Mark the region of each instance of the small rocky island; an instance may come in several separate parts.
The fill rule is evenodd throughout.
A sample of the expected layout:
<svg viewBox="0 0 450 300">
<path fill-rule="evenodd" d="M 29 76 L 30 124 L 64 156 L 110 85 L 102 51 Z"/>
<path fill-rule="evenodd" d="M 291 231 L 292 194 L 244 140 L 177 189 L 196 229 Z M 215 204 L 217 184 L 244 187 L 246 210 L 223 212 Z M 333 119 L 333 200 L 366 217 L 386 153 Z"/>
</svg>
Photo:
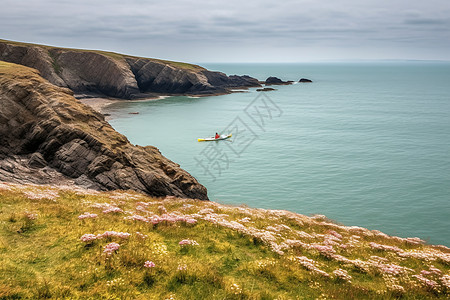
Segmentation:
<svg viewBox="0 0 450 300">
<path fill-rule="evenodd" d="M 268 77 L 264 83 L 266 86 L 271 85 L 288 85 L 293 84 L 293 81 L 284 81 L 276 77 Z"/>
</svg>

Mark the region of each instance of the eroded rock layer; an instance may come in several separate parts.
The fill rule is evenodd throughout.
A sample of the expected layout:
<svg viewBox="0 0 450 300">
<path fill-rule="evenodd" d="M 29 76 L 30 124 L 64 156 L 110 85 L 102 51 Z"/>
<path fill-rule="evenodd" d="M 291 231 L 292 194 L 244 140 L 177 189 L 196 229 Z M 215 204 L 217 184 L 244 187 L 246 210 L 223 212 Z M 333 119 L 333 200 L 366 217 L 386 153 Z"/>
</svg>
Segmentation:
<svg viewBox="0 0 450 300">
<path fill-rule="evenodd" d="M 207 190 L 177 164 L 162 156 L 157 148 L 150 146 L 143 147 L 130 144 L 126 137 L 118 133 L 105 121 L 103 116 L 76 100 L 71 89 L 57 86 L 42 78 L 36 70 L 15 64 L 0 62 L 0 180 L 24 183 L 48 183 L 54 181 L 71 181 L 83 186 L 102 190 L 121 189 L 131 189 L 155 196 L 170 195 L 207 200 Z M 132 84 L 124 77 L 104 78 L 104 86 L 119 86 L 117 93 L 132 91 Z M 47 59 L 42 58 L 42 61 L 30 59 L 42 71 Z M 116 69 L 121 67 L 121 63 L 115 64 L 104 64 L 104 69 Z M 59 79 L 51 70 L 47 70 L 47 78 L 54 78 L 53 83 Z M 91 60 L 102 59 L 95 55 L 84 57 Z M 71 60 L 60 56 L 61 61 Z M 122 67 L 126 69 L 125 61 Z"/>
<path fill-rule="evenodd" d="M 197 65 L 130 56 L 107 52 L 59 48 L 0 40 L 0 60 L 23 65 L 37 69 L 45 79 L 58 86 L 70 88 L 76 94 L 83 94 L 88 93 L 126 99 L 145 97 L 156 94 L 191 95 L 209 95 L 229 93 L 231 89 L 261 86 L 257 79 L 247 76 L 228 76 L 223 73 L 209 71 Z"/>
</svg>

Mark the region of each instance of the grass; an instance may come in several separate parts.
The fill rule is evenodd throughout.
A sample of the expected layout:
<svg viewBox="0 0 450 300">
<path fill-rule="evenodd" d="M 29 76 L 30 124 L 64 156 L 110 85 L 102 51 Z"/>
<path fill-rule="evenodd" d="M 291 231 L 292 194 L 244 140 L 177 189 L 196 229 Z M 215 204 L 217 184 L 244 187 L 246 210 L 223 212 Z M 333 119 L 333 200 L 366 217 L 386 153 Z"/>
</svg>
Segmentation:
<svg viewBox="0 0 450 300">
<path fill-rule="evenodd" d="M 34 69 L 20 65 L 15 64 L 2 61 L 0 61 L 0 72 L 1 78 L 8 76 L 8 77 L 12 76 L 12 74 L 26 78 L 29 78 L 30 76 L 37 75 L 38 71 Z"/>
<path fill-rule="evenodd" d="M 0 39 L 0 43 L 4 43 L 13 45 L 17 46 L 32 47 L 40 47 L 46 49 L 49 53 L 53 60 L 53 67 L 58 74 L 61 70 L 60 67 L 56 62 L 53 55 L 51 53 L 59 50 L 81 52 L 89 52 L 104 55 L 116 60 L 121 60 L 125 58 L 138 58 L 147 59 L 151 61 L 167 64 L 176 68 L 180 68 L 195 71 L 206 70 L 202 67 L 197 65 L 181 62 L 177 62 L 173 61 L 150 58 L 139 57 L 127 55 L 122 54 L 114 52 L 97 50 L 77 49 L 71 48 L 66 48 L 44 45 L 28 43 L 12 41 Z"/>
<path fill-rule="evenodd" d="M 74 188 L 0 183 L 0 299 L 43 298 L 165 299 L 381 299 L 400 298 L 404 299 L 447 298 L 449 293 L 449 249 L 433 247 L 417 241 L 386 236 L 374 231 L 337 225 L 321 218 L 311 218 L 293 213 L 220 205 L 216 203 L 174 198 L 154 199 L 131 191 L 97 192 Z M 109 254 L 104 252 L 106 244 L 119 243 L 119 248 Z M 83 242 L 80 238 L 86 234 L 93 234 L 93 240 Z M 359 259 L 365 264 L 361 269 L 353 262 Z M 154 262 L 155 267 L 144 267 L 146 261 Z M 422 274 L 430 283 L 413 276 Z M 86 212 L 90 213 L 84 218 L 79 216 Z M 186 246 L 178 244 L 185 239 Z M 342 256 L 350 260 L 342 262 Z"/>
</svg>

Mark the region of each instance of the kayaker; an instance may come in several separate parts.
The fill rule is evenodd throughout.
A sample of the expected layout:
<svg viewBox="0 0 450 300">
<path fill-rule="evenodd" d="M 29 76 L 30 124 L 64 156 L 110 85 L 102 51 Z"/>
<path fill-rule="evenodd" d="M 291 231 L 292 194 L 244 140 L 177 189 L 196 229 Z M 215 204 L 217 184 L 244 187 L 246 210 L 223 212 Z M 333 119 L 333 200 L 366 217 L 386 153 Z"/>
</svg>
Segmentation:
<svg viewBox="0 0 450 300">
<path fill-rule="evenodd" d="M 220 138 L 220 136 L 216 131 L 215 138 L 216 139 Z"/>
</svg>

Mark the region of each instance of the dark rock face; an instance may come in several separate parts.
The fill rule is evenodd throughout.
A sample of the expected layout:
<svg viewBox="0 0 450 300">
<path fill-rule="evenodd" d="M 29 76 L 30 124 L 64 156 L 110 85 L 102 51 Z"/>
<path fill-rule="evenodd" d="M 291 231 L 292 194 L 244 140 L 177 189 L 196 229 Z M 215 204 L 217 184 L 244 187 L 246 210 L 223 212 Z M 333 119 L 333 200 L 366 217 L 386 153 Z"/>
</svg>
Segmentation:
<svg viewBox="0 0 450 300">
<path fill-rule="evenodd" d="M 312 83 L 312 80 L 304 78 L 301 78 L 299 81 L 299 82 L 304 83 Z"/>
<path fill-rule="evenodd" d="M 268 88 L 266 87 L 261 89 L 256 89 L 256 91 L 261 92 L 269 91 L 273 91 L 277 89 L 272 88 Z"/>
<path fill-rule="evenodd" d="M 0 63 L 0 180 L 24 183 L 63 183 L 70 182 L 88 187 L 102 190 L 119 189 L 131 189 L 155 196 L 164 196 L 169 195 L 208 200 L 206 188 L 199 184 L 194 178 L 175 163 L 162 156 L 157 148 L 150 146 L 144 147 L 131 145 L 125 137 L 117 132 L 105 121 L 103 116 L 76 100 L 69 89 L 57 87 L 40 77 L 35 70 L 14 64 Z"/>
<path fill-rule="evenodd" d="M 265 82 L 265 85 L 288 85 L 294 83 L 291 81 L 283 81 L 280 79 L 276 77 L 268 77 Z"/>
<path fill-rule="evenodd" d="M 77 94 L 89 93 L 127 99 L 145 97 L 151 94 L 175 94 L 208 95 L 229 93 L 232 88 L 253 87 L 261 86 L 257 80 L 248 76 L 228 76 L 219 72 L 212 72 L 198 66 L 193 65 L 169 62 L 154 59 L 140 58 L 108 53 L 57 48 L 47 48 L 37 45 L 21 45 L 0 41 L 0 60 L 23 65 L 37 69 L 45 79 L 60 87 L 68 87 Z"/>
<path fill-rule="evenodd" d="M 126 63 L 122 61 L 118 61 L 101 54 L 90 52 L 85 52 L 50 50 L 55 62 L 60 68 L 59 75 L 64 81 L 68 87 L 76 93 L 91 92 L 121 98 L 130 98 L 135 94 L 139 94 L 139 89 L 133 77 L 134 76 Z"/>
<path fill-rule="evenodd" d="M 265 82 L 267 84 L 283 84 L 283 81 L 280 79 L 276 77 L 268 77 Z"/>
</svg>

